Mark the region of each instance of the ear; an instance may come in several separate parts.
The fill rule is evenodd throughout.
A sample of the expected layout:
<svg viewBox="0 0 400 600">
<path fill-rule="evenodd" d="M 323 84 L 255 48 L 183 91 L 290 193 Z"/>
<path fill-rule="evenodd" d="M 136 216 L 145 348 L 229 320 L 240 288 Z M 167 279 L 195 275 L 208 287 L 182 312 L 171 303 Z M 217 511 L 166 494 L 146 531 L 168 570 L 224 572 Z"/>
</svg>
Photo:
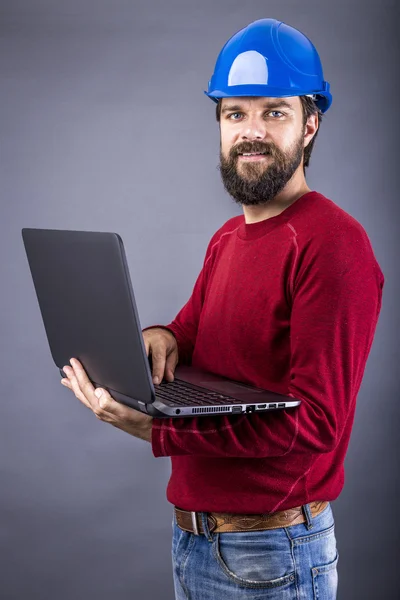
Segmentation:
<svg viewBox="0 0 400 600">
<path fill-rule="evenodd" d="M 316 133 L 318 129 L 318 114 L 316 113 L 309 116 L 305 125 L 304 134 L 304 138 L 303 147 L 309 146 L 308 145 Z"/>
</svg>

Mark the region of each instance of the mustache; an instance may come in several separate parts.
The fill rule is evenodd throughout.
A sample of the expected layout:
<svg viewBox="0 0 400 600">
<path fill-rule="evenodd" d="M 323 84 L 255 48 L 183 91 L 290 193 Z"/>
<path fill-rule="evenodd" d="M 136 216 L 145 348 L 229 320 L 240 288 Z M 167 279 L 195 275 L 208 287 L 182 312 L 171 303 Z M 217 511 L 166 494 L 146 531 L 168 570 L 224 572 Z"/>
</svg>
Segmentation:
<svg viewBox="0 0 400 600">
<path fill-rule="evenodd" d="M 239 155 L 245 153 L 263 153 L 267 155 L 274 155 L 276 154 L 274 145 L 261 142 L 243 142 L 231 148 L 229 153 L 231 158 L 234 158 Z"/>
</svg>

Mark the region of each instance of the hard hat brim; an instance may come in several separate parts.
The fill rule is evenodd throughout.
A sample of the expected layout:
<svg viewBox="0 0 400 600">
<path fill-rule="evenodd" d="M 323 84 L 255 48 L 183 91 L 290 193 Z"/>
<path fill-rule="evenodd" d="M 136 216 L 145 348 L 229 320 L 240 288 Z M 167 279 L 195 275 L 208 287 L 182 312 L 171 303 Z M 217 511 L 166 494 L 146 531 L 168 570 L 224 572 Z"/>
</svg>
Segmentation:
<svg viewBox="0 0 400 600">
<path fill-rule="evenodd" d="M 294 89 L 271 88 L 270 86 L 259 85 L 256 87 L 253 85 L 242 85 L 240 86 L 231 86 L 229 93 L 219 90 L 214 90 L 210 92 L 204 91 L 204 94 L 216 103 L 222 98 L 233 97 L 275 97 L 279 98 L 284 97 L 289 97 L 309 95 L 315 96 L 315 102 L 322 112 L 326 112 L 332 103 L 332 97 L 329 92 L 325 92 L 310 90 L 298 90 L 298 94 Z"/>
</svg>

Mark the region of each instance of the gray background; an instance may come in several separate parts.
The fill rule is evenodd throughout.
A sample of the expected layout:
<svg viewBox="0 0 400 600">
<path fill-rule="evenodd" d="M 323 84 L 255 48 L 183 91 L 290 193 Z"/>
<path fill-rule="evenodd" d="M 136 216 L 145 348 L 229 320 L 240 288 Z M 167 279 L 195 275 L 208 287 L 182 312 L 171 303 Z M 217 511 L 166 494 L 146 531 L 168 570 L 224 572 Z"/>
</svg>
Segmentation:
<svg viewBox="0 0 400 600">
<path fill-rule="evenodd" d="M 148 0 L 141 2 L 118 0 L 11 0 L 1 2 L 1 216 L 0 220 L 1 290 L 0 546 L 0 599 L 81 600 L 173 599 L 170 559 L 171 508 L 164 495 L 170 471 L 169 458 L 154 459 L 149 445 L 99 421 L 61 383 L 51 358 L 21 238 L 22 227 L 116 231 L 124 240 L 142 326 L 170 321 L 189 296 L 211 235 L 224 221 L 241 211 L 224 192 L 217 169 L 219 136 L 212 102 L 203 94 L 220 48 L 232 34 L 252 20 L 269 16 L 288 22 L 310 37 L 318 49 L 335 98 L 320 131 L 307 177 L 310 187 L 324 193 L 364 225 L 386 278 L 382 313 L 359 395 L 355 424 L 346 463 L 346 485 L 339 499 L 333 503 L 339 551 L 339 600 L 398 598 L 398 464 L 397 460 L 399 332 L 398 217 L 396 141 L 398 118 L 397 54 L 395 1 L 384 0 L 352 2 L 207 0 L 201 2 Z"/>
</svg>

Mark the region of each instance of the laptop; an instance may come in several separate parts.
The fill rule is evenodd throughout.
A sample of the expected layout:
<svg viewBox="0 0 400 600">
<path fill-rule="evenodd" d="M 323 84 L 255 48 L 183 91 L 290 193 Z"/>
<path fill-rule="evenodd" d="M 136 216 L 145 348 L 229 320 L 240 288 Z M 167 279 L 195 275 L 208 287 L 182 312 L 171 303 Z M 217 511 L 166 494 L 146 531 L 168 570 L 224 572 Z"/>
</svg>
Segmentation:
<svg viewBox="0 0 400 600">
<path fill-rule="evenodd" d="M 62 377 L 67 377 L 61 369 L 73 356 L 80 361 L 93 385 L 107 389 L 115 400 L 157 418 L 205 416 L 209 415 L 249 413 L 292 408 L 300 404 L 301 400 L 232 380 L 189 365 L 176 365 L 173 382 L 163 381 L 155 386 L 152 381 L 151 358 L 147 356 L 122 239 L 117 233 L 68 230 L 22 228 L 22 237 L 52 357 Z"/>
</svg>

